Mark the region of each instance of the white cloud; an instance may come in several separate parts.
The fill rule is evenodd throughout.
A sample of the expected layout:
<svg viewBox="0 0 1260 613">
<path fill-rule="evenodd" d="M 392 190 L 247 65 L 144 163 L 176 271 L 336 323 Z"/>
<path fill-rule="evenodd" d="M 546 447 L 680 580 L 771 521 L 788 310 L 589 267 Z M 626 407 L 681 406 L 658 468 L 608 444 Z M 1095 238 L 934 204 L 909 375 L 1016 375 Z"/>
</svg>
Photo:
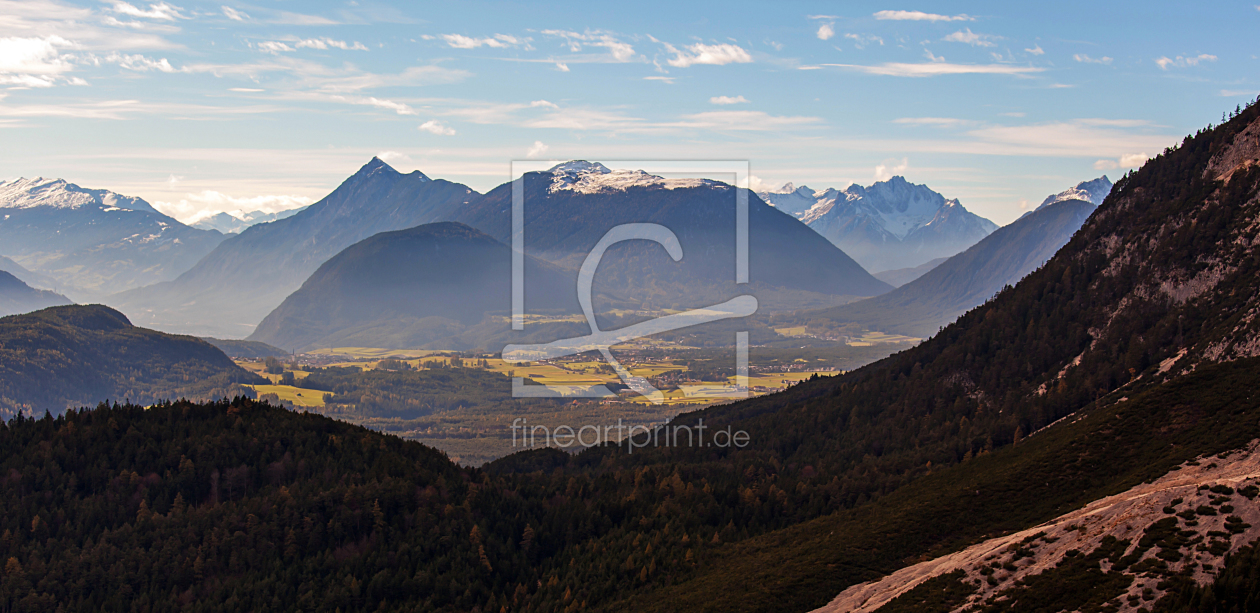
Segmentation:
<svg viewBox="0 0 1260 613">
<path fill-rule="evenodd" d="M 111 10 L 116 13 L 133 17 L 169 21 L 186 18 L 181 13 L 181 8 L 162 2 L 150 4 L 148 10 L 143 10 L 126 2 L 116 0 L 111 3 Z"/>
<path fill-rule="evenodd" d="M 1043 49 L 1038 45 L 1032 48 L 1025 48 L 1024 51 L 1030 54 L 1039 56 L 1045 53 Z"/>
<path fill-rule="evenodd" d="M 555 66 L 559 71 L 564 72 L 570 72 L 570 69 L 567 64 L 560 62 L 555 62 Z"/>
<path fill-rule="evenodd" d="M 924 54 L 925 58 L 933 62 L 944 62 L 947 60 L 942 56 L 937 56 L 928 49 L 924 49 Z"/>
<path fill-rule="evenodd" d="M 560 107 L 556 104 L 545 100 L 535 100 L 528 105 L 533 108 L 548 108 L 557 109 Z"/>
<path fill-rule="evenodd" d="M 221 9 L 224 15 L 231 20 L 238 21 L 244 21 L 249 19 L 249 15 L 227 6 L 221 6 Z"/>
<path fill-rule="evenodd" d="M 529 158 L 538 158 L 546 154 L 549 149 L 549 147 L 541 141 L 536 141 L 528 148 L 526 155 Z"/>
<path fill-rule="evenodd" d="M 699 42 L 685 47 L 689 52 L 679 50 L 670 45 L 666 44 L 667 50 L 676 56 L 668 60 L 668 64 L 675 67 L 682 68 L 703 64 L 708 65 L 724 65 L 734 63 L 749 63 L 753 61 L 749 53 L 737 45 L 731 44 L 719 44 L 707 45 Z"/>
<path fill-rule="evenodd" d="M 862 35 L 850 33 L 846 33 L 843 37 L 854 41 L 855 47 L 859 49 L 864 49 L 868 44 L 877 43 L 882 46 L 885 43 L 881 37 L 874 35 Z"/>
<path fill-rule="evenodd" d="M 629 62 L 636 56 L 633 46 L 620 40 L 609 32 L 588 30 L 582 33 L 564 30 L 542 30 L 544 35 L 562 38 L 570 52 L 576 53 L 581 52 L 585 46 L 603 47 L 615 62 Z"/>
<path fill-rule="evenodd" d="M 1260 95 L 1256 90 L 1232 90 L 1222 89 L 1219 93 L 1220 96 L 1225 97 L 1231 97 L 1244 96 L 1251 98 Z"/>
<path fill-rule="evenodd" d="M 496 34 L 492 37 L 474 38 L 456 34 L 444 34 L 440 36 L 451 48 L 468 49 L 474 49 L 484 46 L 494 48 L 504 48 L 512 46 L 519 46 L 526 43 L 529 39 L 520 39 L 510 35 Z"/>
<path fill-rule="evenodd" d="M 73 66 L 69 57 L 61 54 L 58 48 L 71 48 L 77 45 L 56 35 L 40 38 L 0 38 L 0 83 L 28 87 L 51 87 L 62 73 L 72 70 Z"/>
<path fill-rule="evenodd" d="M 908 158 L 903 158 L 899 160 L 894 159 L 890 160 L 886 160 L 882 163 L 876 166 L 874 170 L 874 180 L 878 182 L 882 181 L 886 181 L 897 175 L 904 173 L 908 168 Z"/>
<path fill-rule="evenodd" d="M 1201 55 L 1190 57 L 1176 56 L 1176 58 L 1161 57 L 1156 59 L 1155 62 L 1162 70 L 1166 70 L 1170 67 L 1174 67 L 1179 68 L 1196 66 L 1203 62 L 1214 61 L 1218 60 L 1217 56 L 1208 54 L 1199 54 Z"/>
<path fill-rule="evenodd" d="M 273 41 L 266 41 L 258 43 L 257 47 L 262 51 L 270 53 L 293 52 L 294 48 L 284 43 Z"/>
<path fill-rule="evenodd" d="M 447 126 L 436 120 L 429 120 L 417 127 L 419 130 L 429 132 L 437 135 L 450 136 L 456 134 L 455 130 Z"/>
<path fill-rule="evenodd" d="M 893 20 L 943 22 L 954 21 L 972 21 L 975 19 L 964 14 L 951 16 L 927 13 L 919 11 L 891 10 L 885 10 L 874 13 L 874 17 L 879 20 Z"/>
<path fill-rule="evenodd" d="M 676 78 L 672 77 L 657 75 L 652 76 L 647 76 L 642 78 L 645 80 L 653 80 L 658 81 L 669 84 L 673 84 Z"/>
<path fill-rule="evenodd" d="M 992 36 L 974 33 L 968 28 L 963 31 L 957 31 L 943 38 L 943 41 L 965 43 L 973 46 L 988 47 L 995 46 L 995 43 L 988 39 Z"/>
<path fill-rule="evenodd" d="M 741 95 L 734 97 L 726 96 L 716 96 L 709 99 L 709 103 L 720 105 L 727 105 L 743 103 L 747 103 L 750 102 Z"/>
<path fill-rule="evenodd" d="M 182 199 L 177 202 L 154 201 L 153 205 L 155 209 L 184 223 L 192 224 L 223 212 L 236 217 L 253 212 L 274 213 L 310 205 L 314 200 L 306 196 L 283 195 L 264 195 L 248 197 L 236 197 L 216 191 L 206 190 L 198 193 L 189 193 Z M 174 185 L 184 178 L 172 176 L 166 183 Z"/>
<path fill-rule="evenodd" d="M 1138 168 L 1150 158 L 1144 153 L 1128 154 L 1121 155 L 1119 159 L 1119 167 L 1125 169 L 1134 168 Z"/>
<path fill-rule="evenodd" d="M 343 50 L 353 50 L 366 51 L 370 50 L 360 42 L 346 43 L 348 42 L 325 38 L 318 39 L 307 39 L 299 41 L 295 44 L 295 48 L 308 48 L 321 50 L 325 50 L 329 48 L 335 48 Z"/>
<path fill-rule="evenodd" d="M 1104 171 L 1118 169 L 1118 164 L 1115 160 L 1105 159 L 1101 159 L 1094 162 L 1093 167 L 1096 170 Z"/>
<path fill-rule="evenodd" d="M 835 33 L 834 31 L 833 24 L 825 23 L 819 26 L 817 33 L 817 37 L 821 40 L 827 40 L 833 37 Z"/>
<path fill-rule="evenodd" d="M 876 75 L 907 77 L 926 77 L 959 74 L 998 74 L 1015 75 L 1042 72 L 1043 68 L 1002 64 L 957 64 L 942 62 L 931 62 L 929 63 L 887 63 L 876 65 L 827 64 L 822 66 L 839 67 Z"/>
<path fill-rule="evenodd" d="M 116 64 L 125 69 L 140 72 L 157 71 L 165 73 L 170 73 L 179 72 L 164 58 L 156 60 L 137 54 L 132 55 L 116 53 L 113 53 L 102 59 L 103 62 Z"/>
<path fill-rule="evenodd" d="M 406 104 L 400 103 L 385 99 L 380 99 L 373 97 L 369 97 L 355 103 L 369 105 L 375 107 L 393 111 L 400 115 L 417 115 L 417 112 Z"/>
<path fill-rule="evenodd" d="M 275 54 L 293 51 L 304 48 L 322 50 L 333 48 L 344 50 L 369 51 L 367 47 L 359 42 L 349 42 L 327 38 L 317 38 L 283 42 L 277 41 L 267 41 L 258 43 L 257 47 L 262 51 Z"/>
<path fill-rule="evenodd" d="M 1098 58 L 1094 58 L 1085 54 L 1074 54 L 1073 59 L 1078 62 L 1083 63 L 1089 63 L 1107 65 L 1111 64 L 1113 58 L 1105 56 Z"/>
</svg>

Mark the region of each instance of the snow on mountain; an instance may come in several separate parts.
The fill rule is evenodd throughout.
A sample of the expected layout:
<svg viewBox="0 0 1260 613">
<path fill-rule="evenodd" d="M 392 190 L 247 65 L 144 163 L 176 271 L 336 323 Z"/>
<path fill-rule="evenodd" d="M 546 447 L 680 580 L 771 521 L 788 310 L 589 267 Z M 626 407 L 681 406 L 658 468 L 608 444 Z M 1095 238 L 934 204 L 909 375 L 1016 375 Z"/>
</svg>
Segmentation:
<svg viewBox="0 0 1260 613">
<path fill-rule="evenodd" d="M 764 201 L 782 211 L 799 218 L 812 207 L 818 203 L 818 196 L 816 191 L 806 186 L 796 187 L 790 182 L 776 190 L 765 190 L 756 193 Z"/>
<path fill-rule="evenodd" d="M 61 179 L 47 179 L 40 176 L 31 179 L 21 178 L 11 181 L 0 181 L 0 208 L 13 209 L 27 209 L 41 207 L 72 209 L 87 207 L 94 207 L 109 211 L 114 210 L 126 210 L 152 212 L 158 212 L 143 199 L 124 196 L 107 190 L 85 189 Z"/>
<path fill-rule="evenodd" d="M 605 192 L 624 191 L 633 187 L 660 187 L 666 189 L 692 188 L 706 186 L 722 188 L 723 184 L 711 180 L 694 178 L 676 179 L 668 179 L 647 173 L 641 170 L 612 170 L 602 164 L 578 160 L 557 164 L 548 171 L 554 177 L 548 190 L 550 194 L 563 190 L 586 194 Z"/>
<path fill-rule="evenodd" d="M 924 185 L 912 184 L 901 176 L 867 186 L 851 185 L 843 189 L 830 188 L 813 194 L 814 204 L 797 217 L 870 270 L 879 271 L 915 267 L 934 259 L 959 253 L 997 229 L 998 225 L 966 210 L 957 199 L 948 199 Z M 791 192 L 797 207 L 806 196 L 805 187 Z M 772 200 L 780 197 L 771 195 Z"/>
<path fill-rule="evenodd" d="M 1101 205 L 1103 201 L 1110 192 L 1113 184 L 1106 175 L 1090 181 L 1084 181 L 1062 192 L 1048 196 L 1036 209 L 1040 209 L 1054 203 L 1070 200 L 1080 200 L 1090 202 L 1096 206 Z"/>
<path fill-rule="evenodd" d="M 107 190 L 87 189 L 63 180 L 38 178 L 0 182 L 0 255 L 8 256 L 26 269 L 54 279 L 56 285 L 80 299 L 98 299 L 109 293 L 171 279 L 191 266 L 224 239 L 220 233 L 192 228 L 156 210 L 142 199 L 125 196 Z"/>
</svg>

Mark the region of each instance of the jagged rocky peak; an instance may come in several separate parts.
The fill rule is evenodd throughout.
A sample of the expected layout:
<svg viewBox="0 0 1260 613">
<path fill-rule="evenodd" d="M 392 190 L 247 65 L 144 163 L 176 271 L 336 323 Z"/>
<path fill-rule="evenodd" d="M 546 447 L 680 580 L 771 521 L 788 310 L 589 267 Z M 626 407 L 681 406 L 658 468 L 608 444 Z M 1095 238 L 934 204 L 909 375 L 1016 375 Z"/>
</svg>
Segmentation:
<svg viewBox="0 0 1260 613">
<path fill-rule="evenodd" d="M 21 178 L 11 181 L 0 181 L 0 208 L 24 209 L 42 207 L 73 209 L 88 207 L 96 207 L 107 211 L 114 210 L 129 210 L 151 212 L 157 212 L 143 199 L 125 196 L 104 189 L 86 189 L 62 179 L 36 177 L 31 179 Z"/>
<path fill-rule="evenodd" d="M 1112 183 L 1106 175 L 1093 180 L 1080 182 L 1075 186 L 1057 194 L 1050 195 L 1036 208 L 1040 209 L 1055 203 L 1071 200 L 1078 200 L 1090 202 L 1096 206 L 1101 205 L 1112 189 Z"/>
<path fill-rule="evenodd" d="M 548 172 L 555 174 L 584 174 L 588 173 L 607 174 L 612 172 L 609 168 L 602 164 L 597 162 L 591 162 L 584 160 L 571 160 L 552 167 Z"/>
</svg>

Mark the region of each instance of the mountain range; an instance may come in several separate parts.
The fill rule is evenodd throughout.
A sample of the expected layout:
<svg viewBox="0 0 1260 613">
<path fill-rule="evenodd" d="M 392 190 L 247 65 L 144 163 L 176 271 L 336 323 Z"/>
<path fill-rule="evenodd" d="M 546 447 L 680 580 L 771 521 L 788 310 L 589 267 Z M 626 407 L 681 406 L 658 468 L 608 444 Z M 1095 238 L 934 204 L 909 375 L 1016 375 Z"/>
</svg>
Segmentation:
<svg viewBox="0 0 1260 613">
<path fill-rule="evenodd" d="M 304 206 L 287 210 L 269 213 L 261 211 L 237 212 L 233 213 L 221 212 L 204 217 L 197 221 L 190 223 L 192 227 L 205 230 L 212 230 L 227 234 L 237 234 L 254 225 L 276 221 L 290 217 L 308 208 Z"/>
<path fill-rule="evenodd" d="M 0 317 L 34 311 L 49 307 L 67 305 L 72 303 L 66 298 L 51 291 L 32 288 L 10 273 L 0 270 Z"/>
<path fill-rule="evenodd" d="M 760 192 L 763 198 L 799 218 L 810 227 L 847 253 L 867 269 L 875 272 L 916 267 L 936 258 L 951 256 L 974 244 L 997 228 L 996 224 L 966 210 L 956 198 L 948 200 L 926 186 L 910 183 L 899 175 L 866 187 L 854 184 L 842 189 L 831 188 L 811 193 L 808 187 L 795 188 L 789 183 L 780 190 Z"/>
<path fill-rule="evenodd" d="M 109 406 L 40 419 L 13 419 L 0 429 L 0 443 L 11 452 L 0 461 L 0 502 L 6 510 L 4 597 L 36 609 L 67 601 L 86 611 L 130 602 L 223 602 L 225 609 L 674 612 L 837 611 L 1248 611 L 1260 596 L 1260 419 L 1260 110 L 1254 104 L 1129 172 L 1051 259 L 919 345 L 848 373 L 808 379 L 782 392 L 678 415 L 660 429 L 572 454 L 549 448 L 519 452 L 478 469 L 462 468 L 425 446 L 313 415 L 250 401 Z M 87 307 L 61 307 L 94 320 L 85 328 L 121 328 L 119 317 Z M 742 432 L 745 445 L 691 444 L 696 433 Z M 1069 198 L 1035 211 L 1024 220 L 1092 204 Z"/>
<path fill-rule="evenodd" d="M 1035 210 L 994 232 L 965 251 L 938 264 L 911 281 L 884 295 L 824 310 L 799 314 L 799 321 L 828 322 L 833 325 L 858 324 L 874 330 L 920 338 L 930 336 L 959 316 L 984 302 L 1038 268 L 1068 242 L 1111 190 L 1111 182 L 1104 176 L 1050 196 Z"/>
<path fill-rule="evenodd" d="M 526 253 L 570 271 L 571 286 L 576 286 L 576 270 L 609 228 L 625 223 L 655 223 L 670 229 L 680 241 L 684 257 L 675 264 L 660 245 L 642 240 L 613 245 L 604 255 L 594 282 L 595 293 L 618 297 L 632 308 L 692 308 L 714 304 L 744 292 L 757 296 L 761 309 L 771 311 L 839 303 L 888 291 L 891 287 L 868 274 L 856 261 L 790 216 L 772 208 L 748 191 L 748 286 L 736 285 L 736 189 L 720 182 L 703 179 L 666 179 L 637 170 L 612 170 L 601 164 L 575 160 L 543 172 L 526 173 L 518 182 L 501 185 L 455 213 L 453 220 L 475 227 L 503 243 L 511 243 L 513 188 L 522 189 Z"/>
<path fill-rule="evenodd" d="M 190 267 L 224 240 L 220 232 L 195 229 L 159 212 L 143 200 L 104 190 L 86 189 L 60 179 L 36 178 L 0 182 L 0 254 L 14 260 L 23 267 L 56 280 L 58 290 L 76 299 L 94 299 L 149 283 L 171 279 Z"/>
<path fill-rule="evenodd" d="M 292 217 L 252 226 L 229 238 L 174 280 L 110 296 L 105 302 L 127 313 L 140 324 L 154 329 L 224 338 L 239 338 L 249 335 L 258 323 L 301 285 L 319 266 L 346 247 L 380 232 L 398 230 L 449 218 L 453 211 L 479 195 L 465 185 L 432 179 L 417 171 L 405 175 L 375 157 L 328 195 Z"/>
</svg>

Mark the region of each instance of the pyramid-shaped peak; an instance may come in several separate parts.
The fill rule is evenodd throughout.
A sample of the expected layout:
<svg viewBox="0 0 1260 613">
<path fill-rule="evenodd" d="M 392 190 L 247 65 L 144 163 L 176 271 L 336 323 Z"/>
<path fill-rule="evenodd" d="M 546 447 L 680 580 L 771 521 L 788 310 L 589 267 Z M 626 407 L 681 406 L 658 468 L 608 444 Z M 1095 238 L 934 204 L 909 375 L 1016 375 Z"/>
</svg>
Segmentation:
<svg viewBox="0 0 1260 613">
<path fill-rule="evenodd" d="M 356 173 L 357 176 L 363 176 L 382 173 L 395 174 L 400 174 L 397 170 L 378 157 L 375 156 Z"/>
</svg>

